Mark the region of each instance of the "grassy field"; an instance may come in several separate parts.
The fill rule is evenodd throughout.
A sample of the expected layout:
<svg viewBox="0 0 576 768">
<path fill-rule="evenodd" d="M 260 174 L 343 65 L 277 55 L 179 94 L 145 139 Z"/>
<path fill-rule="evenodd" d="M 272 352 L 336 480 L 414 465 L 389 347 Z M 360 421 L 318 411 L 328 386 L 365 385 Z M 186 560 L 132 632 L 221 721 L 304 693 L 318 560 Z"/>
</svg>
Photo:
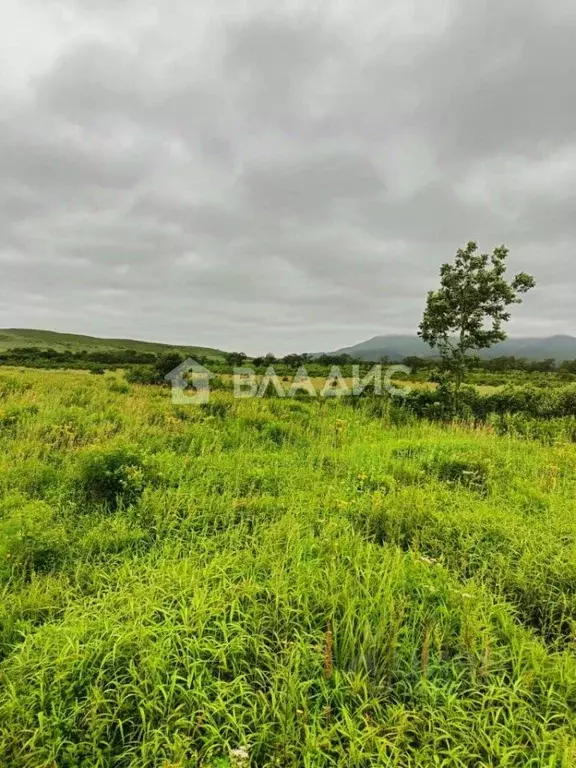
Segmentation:
<svg viewBox="0 0 576 768">
<path fill-rule="evenodd" d="M 233 399 L 230 393 L 216 393 L 206 406 L 173 406 L 167 389 L 127 385 L 119 375 L 93 376 L 83 373 L 2 370 L 0 380 L 0 766 L 35 768 L 297 766 L 507 768 L 567 768 L 576 765 L 576 444 L 561 441 L 553 445 L 498 436 L 487 429 L 436 425 L 412 419 L 397 425 L 335 400 Z"/>
<path fill-rule="evenodd" d="M 52 349 L 59 352 L 102 351 L 133 350 L 137 352 L 159 353 L 176 348 L 186 355 L 192 355 L 196 354 L 219 357 L 222 353 L 218 350 L 206 347 L 192 346 L 179 346 L 143 341 L 120 339 L 110 339 L 74 334 L 67 334 L 44 330 L 20 329 L 0 329 L 0 352 L 6 351 L 16 348 Z"/>
<path fill-rule="evenodd" d="M 405 377 L 398 376 L 391 379 L 394 386 L 407 388 L 410 390 L 436 390 L 438 385 L 432 382 L 409 379 Z M 324 376 L 311 376 L 310 380 L 317 394 L 320 395 L 325 387 L 329 377 L 329 369 Z M 502 390 L 504 386 L 477 385 L 476 388 L 481 395 L 491 394 Z M 278 376 L 285 392 L 289 391 L 293 375 Z M 342 381 L 351 392 L 355 385 L 355 380 L 350 376 L 343 376 Z M 225 373 L 220 376 L 222 380 L 231 384 L 233 380 L 233 374 L 229 373 Z M 264 377 L 263 374 L 255 374 L 255 380 L 259 385 Z M 274 388 L 270 384 L 270 391 Z"/>
<path fill-rule="evenodd" d="M 414 380 L 398 377 L 392 379 L 392 383 L 396 386 L 403 387 L 413 390 L 423 389 L 424 390 L 436 390 L 438 385 L 432 382 Z M 503 390 L 503 386 L 479 385 L 476 388 L 481 395 L 490 394 Z M 313 377 L 311 380 L 317 392 L 320 393 L 325 385 L 327 377 Z M 349 389 L 353 389 L 353 379 L 350 377 L 344 377 L 344 381 Z"/>
</svg>

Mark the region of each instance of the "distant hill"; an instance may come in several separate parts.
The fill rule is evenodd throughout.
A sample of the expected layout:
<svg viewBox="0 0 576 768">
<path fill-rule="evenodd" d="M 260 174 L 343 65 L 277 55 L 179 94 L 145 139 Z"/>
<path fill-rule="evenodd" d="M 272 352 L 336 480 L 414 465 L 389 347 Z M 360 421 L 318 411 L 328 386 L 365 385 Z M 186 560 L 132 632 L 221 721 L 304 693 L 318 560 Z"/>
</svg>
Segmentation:
<svg viewBox="0 0 576 768">
<path fill-rule="evenodd" d="M 175 345 L 126 339 L 110 339 L 72 334 L 65 334 L 52 331 L 28 329 L 0 329 L 0 352 L 17 347 L 31 347 L 41 349 L 53 349 L 60 352 L 76 352 L 81 350 L 96 351 L 107 351 L 132 349 L 139 352 L 147 352 L 156 353 L 171 349 L 177 349 L 187 355 L 193 356 L 197 355 L 219 357 L 223 354 L 220 350 L 204 347 Z"/>
<path fill-rule="evenodd" d="M 480 352 L 480 356 L 485 359 L 490 359 L 502 356 L 511 356 L 539 361 L 550 358 L 560 361 L 576 359 L 576 338 L 568 335 L 557 335 L 544 338 L 510 338 L 490 349 Z M 347 353 L 359 359 L 370 361 L 377 361 L 386 355 L 390 360 L 397 361 L 409 356 L 430 357 L 435 356 L 435 352 L 418 337 L 407 335 L 385 335 L 374 337 L 368 340 L 352 346 L 337 350 L 336 354 Z"/>
</svg>

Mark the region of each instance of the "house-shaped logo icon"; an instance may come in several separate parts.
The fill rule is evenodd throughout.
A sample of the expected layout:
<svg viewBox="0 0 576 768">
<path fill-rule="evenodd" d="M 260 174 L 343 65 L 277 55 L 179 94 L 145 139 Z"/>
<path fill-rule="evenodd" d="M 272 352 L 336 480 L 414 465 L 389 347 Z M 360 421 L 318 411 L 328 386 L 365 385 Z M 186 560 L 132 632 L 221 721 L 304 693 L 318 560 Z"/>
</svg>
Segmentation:
<svg viewBox="0 0 576 768">
<path fill-rule="evenodd" d="M 200 404 L 208 402 L 210 394 L 210 379 L 214 377 L 211 372 L 199 363 L 191 358 L 188 358 L 165 376 L 165 380 L 170 382 L 172 387 L 172 402 L 179 405 L 190 404 Z M 185 394 L 188 389 L 193 389 L 193 394 Z"/>
</svg>

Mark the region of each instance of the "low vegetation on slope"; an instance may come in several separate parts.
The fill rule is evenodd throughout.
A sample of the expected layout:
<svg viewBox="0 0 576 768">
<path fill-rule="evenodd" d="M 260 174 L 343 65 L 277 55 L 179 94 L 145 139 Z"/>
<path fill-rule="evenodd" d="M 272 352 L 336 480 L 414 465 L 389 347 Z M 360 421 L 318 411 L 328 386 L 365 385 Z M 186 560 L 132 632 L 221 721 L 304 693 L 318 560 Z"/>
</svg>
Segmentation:
<svg viewBox="0 0 576 768">
<path fill-rule="evenodd" d="M 126 339 L 109 339 L 76 334 L 61 333 L 53 331 L 30 329 L 0 329 L 0 352 L 6 352 L 15 349 L 24 349 L 53 350 L 61 353 L 65 352 L 70 353 L 85 351 L 91 352 L 118 351 L 132 350 L 141 354 L 155 354 L 173 349 L 174 345 Z M 178 348 L 186 354 L 221 354 L 218 350 L 204 347 L 182 345 Z"/>
<path fill-rule="evenodd" d="M 3 370 L 0 381 L 0 765 L 31 768 L 298 766 L 401 766 L 567 768 L 576 764 L 576 533 L 576 445 L 562 435 L 550 444 L 498 434 L 493 426 L 446 426 L 412 418 L 396 424 L 368 398 L 353 407 L 337 400 L 275 399 L 234 400 L 230 392 L 218 392 L 203 406 L 173 406 L 166 389 L 128 384 L 115 375 Z"/>
</svg>

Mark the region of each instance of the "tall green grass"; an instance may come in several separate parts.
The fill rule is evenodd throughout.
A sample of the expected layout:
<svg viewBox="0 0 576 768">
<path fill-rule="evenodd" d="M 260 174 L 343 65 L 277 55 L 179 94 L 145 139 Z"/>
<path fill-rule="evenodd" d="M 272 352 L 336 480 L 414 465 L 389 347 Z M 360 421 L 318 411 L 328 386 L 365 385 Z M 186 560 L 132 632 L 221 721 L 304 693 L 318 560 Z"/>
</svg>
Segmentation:
<svg viewBox="0 0 576 768">
<path fill-rule="evenodd" d="M 499 435 L 491 428 L 445 427 L 414 419 L 395 424 L 367 403 L 354 408 L 336 401 L 236 400 L 219 391 L 206 407 L 173 407 L 166 389 L 124 384 L 119 378 L 70 372 L 10 372 L 0 380 L 0 765 L 45 768 L 152 766 L 462 766 L 571 766 L 576 764 L 575 553 L 576 446 L 566 439 L 551 444 Z"/>
</svg>

